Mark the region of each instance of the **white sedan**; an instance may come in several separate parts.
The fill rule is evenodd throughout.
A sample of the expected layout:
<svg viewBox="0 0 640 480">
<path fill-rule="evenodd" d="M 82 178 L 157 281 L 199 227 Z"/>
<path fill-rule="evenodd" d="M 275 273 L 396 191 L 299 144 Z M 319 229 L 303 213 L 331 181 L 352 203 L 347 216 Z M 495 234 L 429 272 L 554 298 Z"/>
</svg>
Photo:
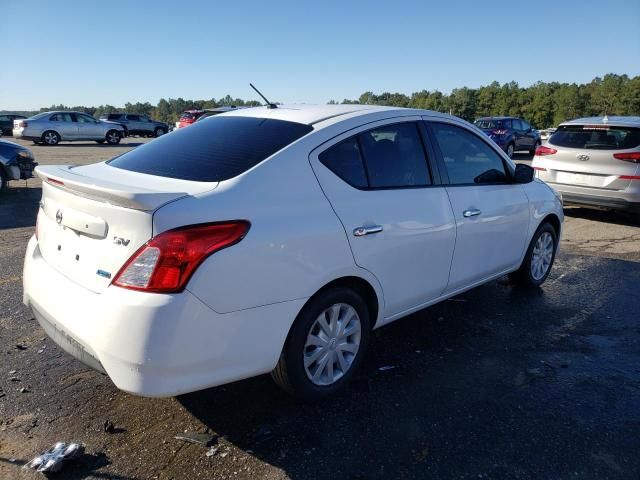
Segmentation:
<svg viewBox="0 0 640 480">
<path fill-rule="evenodd" d="M 84 166 L 40 166 L 36 171 L 44 183 L 35 236 L 29 241 L 24 270 L 24 302 L 32 308 L 39 323 L 61 347 L 85 363 L 109 375 L 119 389 L 145 396 L 172 396 L 269 372 L 288 392 L 313 400 L 331 394 L 353 377 L 366 352 L 371 330 L 508 273 L 518 284 L 537 287 L 548 277 L 556 253 L 563 219 L 561 200 L 525 165 L 516 165 L 478 129 L 452 116 L 421 110 L 355 105 L 257 107 L 221 114 L 176 131 L 106 162 Z"/>
</svg>

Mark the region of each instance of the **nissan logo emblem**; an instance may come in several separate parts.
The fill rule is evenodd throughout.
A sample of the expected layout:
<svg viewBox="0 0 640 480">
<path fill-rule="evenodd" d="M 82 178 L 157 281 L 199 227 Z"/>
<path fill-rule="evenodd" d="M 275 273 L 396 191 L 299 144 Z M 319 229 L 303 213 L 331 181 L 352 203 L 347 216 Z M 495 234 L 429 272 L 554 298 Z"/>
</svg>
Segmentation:
<svg viewBox="0 0 640 480">
<path fill-rule="evenodd" d="M 59 224 L 61 224 L 63 219 L 63 215 L 61 210 L 59 208 L 56 213 L 56 222 Z"/>
<path fill-rule="evenodd" d="M 590 158 L 590 156 L 586 154 L 579 154 L 576 156 L 578 160 L 583 161 L 588 161 Z"/>
</svg>

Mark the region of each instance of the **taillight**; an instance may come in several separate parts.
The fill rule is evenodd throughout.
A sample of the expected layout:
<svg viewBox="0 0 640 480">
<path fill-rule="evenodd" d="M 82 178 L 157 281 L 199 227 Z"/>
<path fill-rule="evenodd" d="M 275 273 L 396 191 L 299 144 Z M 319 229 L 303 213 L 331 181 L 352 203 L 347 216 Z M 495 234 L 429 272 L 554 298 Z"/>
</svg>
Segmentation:
<svg viewBox="0 0 640 480">
<path fill-rule="evenodd" d="M 18 127 L 26 128 L 28 125 L 29 124 L 25 121 L 21 121 L 19 122 L 18 123 Z"/>
<path fill-rule="evenodd" d="M 545 146 L 538 146 L 535 151 L 535 156 L 542 156 L 551 155 L 557 153 L 557 149 L 550 148 Z"/>
<path fill-rule="evenodd" d="M 532 168 L 536 171 L 547 171 L 547 169 L 542 167 L 534 167 Z"/>
<path fill-rule="evenodd" d="M 126 263 L 114 278 L 113 284 L 123 288 L 151 292 L 169 293 L 182 291 L 196 269 L 207 257 L 220 250 L 235 244 L 242 240 L 250 228 L 249 221 L 233 221 L 221 223 L 206 224 L 184 227 L 164 232 L 153 238 L 140 248 Z"/>
<path fill-rule="evenodd" d="M 507 133 L 507 130 L 505 129 L 496 129 L 491 131 L 491 133 L 494 135 L 503 135 Z"/>
<path fill-rule="evenodd" d="M 640 152 L 630 152 L 628 153 L 618 153 L 613 155 L 615 159 L 636 163 L 640 163 Z"/>
</svg>

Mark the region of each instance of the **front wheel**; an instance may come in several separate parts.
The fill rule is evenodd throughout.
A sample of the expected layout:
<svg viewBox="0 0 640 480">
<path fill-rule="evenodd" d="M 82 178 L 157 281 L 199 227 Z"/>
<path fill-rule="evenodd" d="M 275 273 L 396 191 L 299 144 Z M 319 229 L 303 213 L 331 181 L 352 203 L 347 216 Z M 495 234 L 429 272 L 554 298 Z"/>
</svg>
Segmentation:
<svg viewBox="0 0 640 480">
<path fill-rule="evenodd" d="M 160 127 L 156 128 L 154 132 L 154 136 L 157 137 L 164 135 L 166 133 L 165 129 L 164 129 Z"/>
<path fill-rule="evenodd" d="M 111 130 L 107 132 L 106 136 L 106 140 L 108 144 L 112 145 L 116 145 L 120 143 L 121 138 L 121 134 L 116 130 Z"/>
<path fill-rule="evenodd" d="M 554 261 L 557 249 L 558 235 L 551 223 L 545 222 L 538 229 L 534 235 L 528 248 L 521 267 L 515 272 L 509 275 L 511 282 L 526 287 L 537 287 L 544 283 L 550 272 Z"/>
<path fill-rule="evenodd" d="M 342 389 L 354 375 L 362 361 L 368 344 L 371 323 L 369 310 L 363 298 L 352 290 L 344 287 L 336 287 L 323 292 L 313 299 L 303 308 L 293 325 L 276 368 L 272 372 L 272 377 L 284 390 L 293 395 L 308 400 L 319 400 Z"/>
</svg>

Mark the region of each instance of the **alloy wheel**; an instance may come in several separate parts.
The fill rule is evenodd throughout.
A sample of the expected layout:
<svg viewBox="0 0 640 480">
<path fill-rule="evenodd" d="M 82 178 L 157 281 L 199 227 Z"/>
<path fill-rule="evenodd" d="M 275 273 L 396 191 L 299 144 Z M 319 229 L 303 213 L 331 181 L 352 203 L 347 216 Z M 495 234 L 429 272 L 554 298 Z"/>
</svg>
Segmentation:
<svg viewBox="0 0 640 480">
<path fill-rule="evenodd" d="M 534 280 L 538 281 L 546 275 L 550 267 L 554 251 L 554 243 L 553 238 L 549 232 L 543 232 L 537 240 L 532 253 L 531 260 L 531 274 Z"/>
<path fill-rule="evenodd" d="M 509 144 L 507 148 L 507 155 L 511 158 L 513 156 L 514 152 L 514 146 L 511 144 Z"/>
<path fill-rule="evenodd" d="M 360 347 L 361 335 L 361 322 L 357 312 L 352 306 L 344 303 L 336 303 L 323 311 L 316 319 L 308 333 L 303 353 L 304 368 L 308 378 L 314 384 L 320 386 L 330 385 L 341 379 L 351 367 L 356 357 Z"/>
<path fill-rule="evenodd" d="M 56 145 L 58 142 L 57 134 L 53 132 L 46 132 L 44 136 L 44 141 L 49 145 Z"/>
</svg>

